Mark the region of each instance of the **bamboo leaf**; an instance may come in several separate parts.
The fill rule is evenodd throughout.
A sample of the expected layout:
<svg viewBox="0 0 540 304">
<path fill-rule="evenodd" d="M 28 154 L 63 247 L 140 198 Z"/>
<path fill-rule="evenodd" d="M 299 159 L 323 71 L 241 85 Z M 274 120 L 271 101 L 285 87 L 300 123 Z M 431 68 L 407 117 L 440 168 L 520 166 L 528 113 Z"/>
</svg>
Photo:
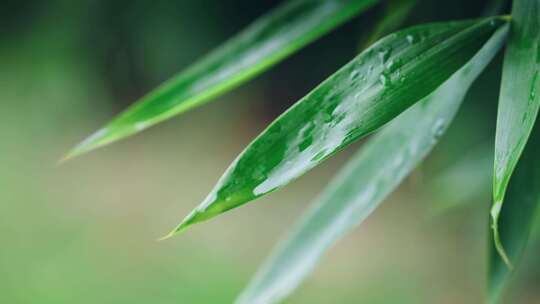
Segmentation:
<svg viewBox="0 0 540 304">
<path fill-rule="evenodd" d="M 514 266 L 518 263 L 526 247 L 535 219 L 538 207 L 540 204 L 540 121 L 537 121 L 526 146 L 516 167 L 508 185 L 505 197 L 505 202 L 502 208 L 498 224 L 500 239 L 505 246 L 505 253 Z M 502 292 L 511 277 L 512 271 L 505 263 L 492 242 L 490 249 L 488 288 L 490 303 L 497 303 Z"/>
<path fill-rule="evenodd" d="M 498 222 L 510 178 L 524 149 L 535 122 L 540 104 L 540 96 L 536 94 L 540 86 L 538 75 L 540 68 L 540 2 L 536 0 L 517 0 L 513 2 L 512 15 L 512 26 L 503 66 L 502 82 L 498 113 L 495 150 L 493 197 L 494 201 L 491 211 L 493 233 L 495 246 L 505 263 L 511 268 L 512 263 L 504 248 L 499 235 Z"/>
<path fill-rule="evenodd" d="M 462 68 L 434 92 L 397 118 L 372 139 L 351 159 L 323 192 L 304 218 L 296 227 L 291 235 L 274 253 L 239 298 L 237 303 L 263 304 L 278 302 L 296 288 L 317 263 L 327 249 L 340 237 L 365 219 L 400 183 L 432 149 L 454 117 L 469 87 L 502 46 L 507 32 L 506 27 L 496 33 L 466 66 Z"/>
<path fill-rule="evenodd" d="M 267 15 L 259 19 L 235 37 L 183 72 L 177 75 L 141 99 L 115 118 L 108 124 L 75 147 L 65 158 L 70 158 L 118 140 L 143 130 L 164 120 L 198 106 L 216 96 L 235 87 L 260 73 L 365 10 L 380 0 L 295 0 L 286 3 Z"/>
<path fill-rule="evenodd" d="M 506 23 L 506 18 L 496 17 L 479 20 L 430 24 L 413 27 L 388 36 L 366 50 L 321 84 L 277 119 L 245 149 L 224 174 L 214 189 L 207 197 L 171 234 L 179 231 L 194 223 L 205 220 L 255 199 L 284 185 L 298 177 L 355 140 L 368 134 L 391 120 L 416 102 L 432 92 L 468 61 L 500 26 Z"/>
</svg>

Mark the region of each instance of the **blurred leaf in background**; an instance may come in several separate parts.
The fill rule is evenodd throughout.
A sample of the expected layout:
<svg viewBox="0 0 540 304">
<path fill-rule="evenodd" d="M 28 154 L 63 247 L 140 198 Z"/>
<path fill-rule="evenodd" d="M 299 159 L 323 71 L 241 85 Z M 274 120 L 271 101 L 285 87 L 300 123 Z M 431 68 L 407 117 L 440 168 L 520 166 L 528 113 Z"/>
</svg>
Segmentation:
<svg viewBox="0 0 540 304">
<path fill-rule="evenodd" d="M 175 242 L 154 242 L 156 238 L 203 196 L 226 166 L 271 120 L 357 54 L 358 37 L 373 24 L 375 13 L 383 11 L 383 6 L 375 6 L 304 49 L 253 82 L 213 103 L 103 151 L 57 167 L 54 162 L 72 145 L 160 83 L 174 75 L 284 1 L 272 0 L 123 1 L 5 0 L 0 11 L 0 153 L 0 238 L 4 245 L 0 251 L 0 303 L 18 303 L 232 303 L 270 248 L 304 210 L 304 202 L 311 200 L 352 153 L 348 148 L 282 191 L 260 200 L 271 208 L 246 207 L 240 212 L 233 212 L 190 230 Z M 429 194 L 429 183 L 442 165 L 457 161 L 463 150 L 493 139 L 500 61 L 495 61 L 473 86 L 448 133 L 428 159 L 355 233 L 345 236 L 303 286 L 285 303 L 416 303 L 479 303 L 483 301 L 486 222 L 484 205 L 458 213 L 446 213 L 431 221 L 425 209 L 440 202 Z M 444 1 L 420 0 L 407 19 L 407 25 L 478 17 L 487 1 Z M 529 304 L 538 302 L 539 263 L 532 252 L 525 261 L 524 282 L 512 292 L 512 303 Z"/>
</svg>

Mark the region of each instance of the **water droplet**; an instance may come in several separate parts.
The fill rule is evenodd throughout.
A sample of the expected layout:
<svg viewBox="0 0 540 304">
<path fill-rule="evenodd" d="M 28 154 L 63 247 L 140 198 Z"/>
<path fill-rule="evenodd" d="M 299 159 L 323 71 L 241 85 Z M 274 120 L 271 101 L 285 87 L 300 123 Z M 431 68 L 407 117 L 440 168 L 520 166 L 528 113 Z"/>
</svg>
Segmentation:
<svg viewBox="0 0 540 304">
<path fill-rule="evenodd" d="M 381 74 L 379 78 L 379 80 L 383 86 L 386 86 L 389 82 L 388 76 L 384 75 L 386 74 Z"/>
<path fill-rule="evenodd" d="M 432 129 L 433 142 L 437 142 L 439 139 L 444 133 L 446 125 L 446 123 L 444 119 L 439 119 L 435 121 L 435 122 Z"/>
<path fill-rule="evenodd" d="M 350 75 L 350 79 L 353 81 L 358 79 L 360 75 L 360 72 L 357 70 L 353 70 Z"/>
<path fill-rule="evenodd" d="M 536 71 L 533 76 L 531 83 L 531 85 L 529 99 L 530 102 L 534 101 L 534 100 L 536 96 L 537 83 L 538 75 L 538 71 Z"/>
<path fill-rule="evenodd" d="M 414 44 L 416 41 L 417 40 L 415 36 L 414 35 L 410 35 L 410 34 L 406 36 L 406 39 L 409 44 Z"/>
<path fill-rule="evenodd" d="M 388 68 L 389 72 L 391 72 L 395 71 L 395 70 L 400 68 L 402 64 L 400 59 L 396 59 L 394 60 L 390 60 L 387 66 L 387 70 Z"/>
<path fill-rule="evenodd" d="M 378 55 L 382 63 L 382 64 L 386 63 L 386 62 L 390 56 L 391 53 L 389 49 L 384 49 L 386 50 L 381 50 Z"/>
</svg>

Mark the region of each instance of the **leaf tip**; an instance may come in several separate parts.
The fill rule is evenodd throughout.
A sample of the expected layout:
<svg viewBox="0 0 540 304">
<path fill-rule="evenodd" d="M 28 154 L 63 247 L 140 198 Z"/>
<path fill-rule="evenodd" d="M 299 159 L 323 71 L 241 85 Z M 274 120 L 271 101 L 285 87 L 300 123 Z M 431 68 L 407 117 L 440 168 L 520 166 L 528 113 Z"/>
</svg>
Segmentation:
<svg viewBox="0 0 540 304">
<path fill-rule="evenodd" d="M 66 162 L 76 156 L 72 155 L 71 151 L 62 156 L 61 158 L 56 161 L 56 165 L 57 167 L 62 165 Z"/>
<path fill-rule="evenodd" d="M 179 232 L 178 227 L 174 229 L 167 234 L 163 236 L 158 238 L 157 241 L 165 241 L 173 237 Z"/>
<path fill-rule="evenodd" d="M 102 128 L 91 135 L 78 144 L 62 157 L 58 162 L 59 165 L 67 161 L 84 154 L 107 144 L 112 141 L 109 137 L 109 132 L 107 128 Z"/>
<path fill-rule="evenodd" d="M 495 248 L 500 257 L 509 270 L 512 271 L 514 270 L 514 267 L 502 243 L 498 227 L 498 212 L 497 215 L 492 218 L 493 222 L 492 226 L 493 234 L 493 239 Z"/>
<path fill-rule="evenodd" d="M 158 241 L 163 241 L 168 239 L 180 233 L 185 230 L 193 224 L 200 221 L 198 218 L 199 211 L 196 209 L 193 211 L 184 218 L 179 225 L 177 225 L 174 229 L 164 236 L 159 238 Z"/>
</svg>

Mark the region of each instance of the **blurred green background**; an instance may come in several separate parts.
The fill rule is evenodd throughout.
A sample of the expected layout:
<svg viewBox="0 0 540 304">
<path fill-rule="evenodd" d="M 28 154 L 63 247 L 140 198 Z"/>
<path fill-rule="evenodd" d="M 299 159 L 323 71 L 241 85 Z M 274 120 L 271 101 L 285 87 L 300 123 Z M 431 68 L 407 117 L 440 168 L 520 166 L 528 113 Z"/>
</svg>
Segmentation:
<svg viewBox="0 0 540 304">
<path fill-rule="evenodd" d="M 124 141 L 58 166 L 56 161 L 74 145 L 142 95 L 219 44 L 282 1 L 258 0 L 103 1 L 2 0 L 0 11 L 0 219 L 0 303 L 231 303 L 270 251 L 349 156 L 362 145 L 356 144 L 281 191 L 194 228 L 175 238 L 161 242 L 155 240 L 167 232 L 204 197 L 230 162 L 271 120 L 357 53 L 358 46 L 381 10 L 376 7 L 298 53 L 260 77 L 206 105 Z M 371 217 L 330 251 L 316 271 L 286 303 L 482 303 L 485 278 L 491 159 L 501 55 L 475 84 L 449 133 L 427 161 Z M 482 11 L 486 1 L 421 1 L 406 24 L 475 17 Z M 540 262 L 535 260 L 540 248 L 534 242 L 522 272 L 517 278 L 509 303 L 540 303 Z"/>
</svg>

